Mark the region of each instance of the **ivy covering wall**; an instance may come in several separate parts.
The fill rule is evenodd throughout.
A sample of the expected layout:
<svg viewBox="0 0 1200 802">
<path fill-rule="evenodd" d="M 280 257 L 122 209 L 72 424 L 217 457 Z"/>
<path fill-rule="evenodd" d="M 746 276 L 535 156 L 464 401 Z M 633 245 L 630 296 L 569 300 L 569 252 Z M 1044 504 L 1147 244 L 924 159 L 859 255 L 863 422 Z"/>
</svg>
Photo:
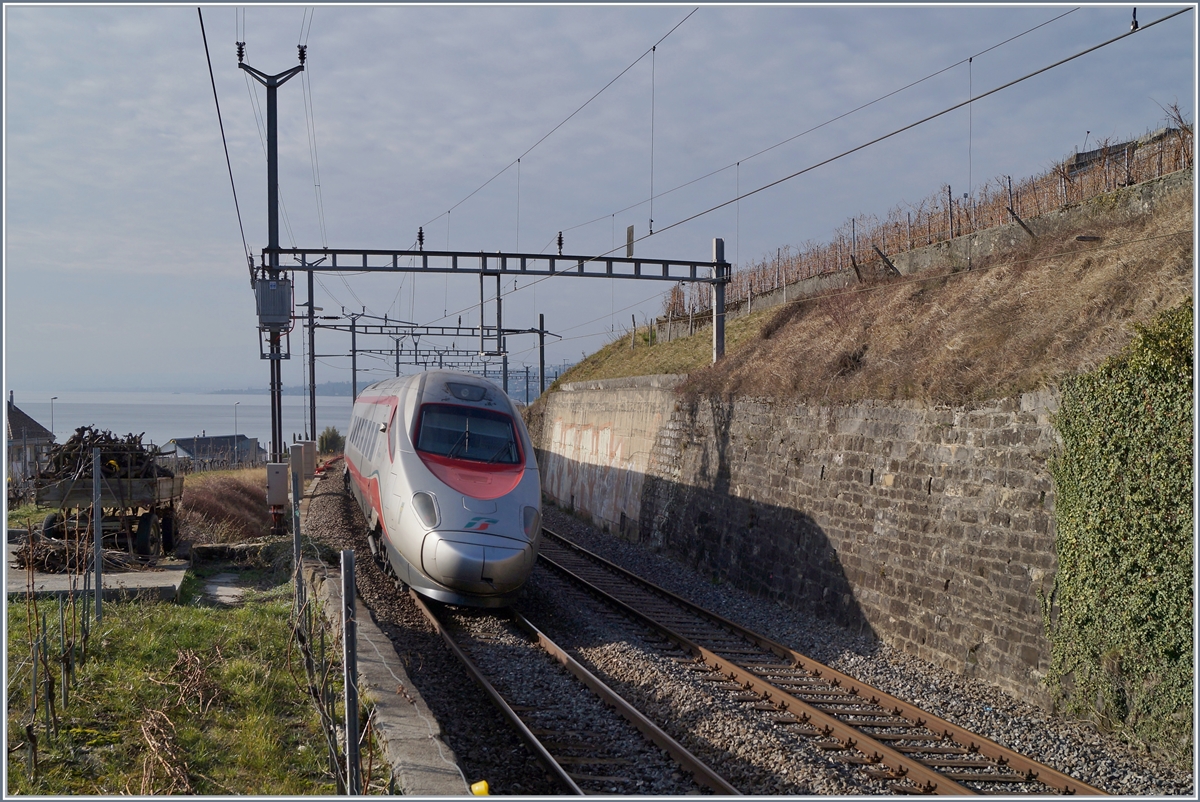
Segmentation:
<svg viewBox="0 0 1200 802">
<path fill-rule="evenodd" d="M 1064 445 L 1050 465 L 1055 486 L 1058 569 L 1054 598 L 1046 602 L 1045 615 L 1053 652 L 1047 683 L 1068 711 L 1091 718 L 1104 728 L 1119 731 L 1182 759 L 1191 760 L 1193 729 L 1193 302 L 1189 300 L 1141 327 L 1130 347 L 1094 371 L 1065 382 L 1056 424 Z"/>
</svg>

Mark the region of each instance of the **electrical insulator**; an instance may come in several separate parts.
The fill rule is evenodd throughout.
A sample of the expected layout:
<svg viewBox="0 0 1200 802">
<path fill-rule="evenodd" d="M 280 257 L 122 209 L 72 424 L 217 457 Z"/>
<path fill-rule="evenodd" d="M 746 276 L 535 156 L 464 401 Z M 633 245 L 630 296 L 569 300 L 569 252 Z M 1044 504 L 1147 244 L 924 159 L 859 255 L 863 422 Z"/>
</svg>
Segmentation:
<svg viewBox="0 0 1200 802">
<path fill-rule="evenodd" d="M 245 42 L 236 42 L 237 50 L 237 58 L 239 63 L 242 63 L 244 58 Z"/>
<path fill-rule="evenodd" d="M 417 240 L 418 242 L 419 250 L 423 250 L 424 238 L 423 227 L 419 227 Z"/>
<path fill-rule="evenodd" d="M 562 256 L 563 248 L 563 235 L 561 231 L 557 234 L 557 241 L 558 255 Z"/>
<path fill-rule="evenodd" d="M 299 62 L 302 66 L 305 62 L 306 58 L 306 45 L 298 45 L 298 54 Z"/>
</svg>

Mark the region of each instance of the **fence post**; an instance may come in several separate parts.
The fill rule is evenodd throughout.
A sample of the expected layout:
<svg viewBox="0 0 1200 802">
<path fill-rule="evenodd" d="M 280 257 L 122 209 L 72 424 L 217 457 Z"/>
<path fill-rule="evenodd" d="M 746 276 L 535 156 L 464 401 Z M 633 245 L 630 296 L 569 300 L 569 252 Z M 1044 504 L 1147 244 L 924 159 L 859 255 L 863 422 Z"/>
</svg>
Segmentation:
<svg viewBox="0 0 1200 802">
<path fill-rule="evenodd" d="M 99 624 L 102 620 L 102 564 L 103 560 L 101 491 L 100 448 L 93 448 L 92 470 L 93 474 L 93 494 L 92 525 L 94 544 L 94 561 L 95 581 L 94 586 L 95 600 L 95 621 Z"/>
<path fill-rule="evenodd" d="M 302 481 L 301 476 L 303 469 L 303 445 L 295 444 L 290 447 L 290 466 L 292 481 L 293 552 L 293 575 L 295 586 L 295 608 L 297 615 L 303 607 L 305 600 L 304 586 L 301 570 L 301 532 L 300 509 Z"/>
<path fill-rule="evenodd" d="M 68 666 L 66 646 L 67 642 L 65 622 L 64 599 L 61 593 L 57 594 L 59 618 L 60 638 L 60 672 L 62 688 L 62 706 L 65 711 L 69 704 L 68 671 Z"/>
<path fill-rule="evenodd" d="M 355 558 L 353 550 L 342 550 L 341 556 L 342 592 L 343 657 L 346 757 L 347 795 L 361 795 L 362 791 L 359 769 L 358 696 L 357 690 L 356 639 L 356 618 Z"/>
</svg>

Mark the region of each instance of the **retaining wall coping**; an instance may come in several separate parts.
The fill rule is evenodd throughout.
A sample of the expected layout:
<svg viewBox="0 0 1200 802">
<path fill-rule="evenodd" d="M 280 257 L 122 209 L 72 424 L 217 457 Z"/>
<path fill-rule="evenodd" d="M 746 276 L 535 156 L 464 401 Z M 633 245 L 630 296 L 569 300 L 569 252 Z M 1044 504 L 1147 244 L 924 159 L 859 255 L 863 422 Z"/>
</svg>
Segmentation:
<svg viewBox="0 0 1200 802">
<path fill-rule="evenodd" d="M 686 378 L 686 374 L 658 374 L 652 375 L 594 380 L 566 383 L 560 386 L 559 392 L 600 391 L 649 388 L 660 389 L 672 389 L 680 384 Z"/>
</svg>

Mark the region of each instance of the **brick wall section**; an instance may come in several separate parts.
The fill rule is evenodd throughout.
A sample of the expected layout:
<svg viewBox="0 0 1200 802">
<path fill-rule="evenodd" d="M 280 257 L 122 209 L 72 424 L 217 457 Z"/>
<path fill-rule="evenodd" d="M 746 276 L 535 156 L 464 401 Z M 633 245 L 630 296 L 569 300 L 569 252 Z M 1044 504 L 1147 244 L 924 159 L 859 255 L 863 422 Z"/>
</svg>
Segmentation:
<svg viewBox="0 0 1200 802">
<path fill-rule="evenodd" d="M 1032 702 L 1046 703 L 1038 684 L 1048 665 L 1049 644 L 1044 635 L 1039 592 L 1051 592 L 1055 569 L 1052 483 L 1045 465 L 1056 441 L 1050 419 L 1058 398 L 1049 391 L 1005 400 L 983 409 L 929 408 L 910 403 L 862 403 L 831 408 L 760 400 L 678 402 L 656 441 L 643 486 L 640 538 L 692 563 L 697 569 L 801 611 L 819 613 L 874 631 L 883 641 L 956 672 L 977 676 Z"/>
</svg>

